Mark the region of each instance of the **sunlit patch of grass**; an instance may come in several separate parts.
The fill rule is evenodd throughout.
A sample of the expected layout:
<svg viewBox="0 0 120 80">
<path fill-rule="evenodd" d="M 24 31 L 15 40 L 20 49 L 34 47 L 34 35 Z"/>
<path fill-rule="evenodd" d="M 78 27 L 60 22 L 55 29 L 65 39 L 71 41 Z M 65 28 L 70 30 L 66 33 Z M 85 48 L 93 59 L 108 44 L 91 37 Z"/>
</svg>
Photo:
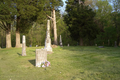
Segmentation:
<svg viewBox="0 0 120 80">
<path fill-rule="evenodd" d="M 85 47 L 85 46 L 82 47 L 78 46 L 74 46 L 66 47 L 68 46 L 53 48 L 53 52 L 55 53 L 50 54 L 49 53 L 47 57 L 49 62 L 50 61 L 51 62 L 51 66 L 46 68 L 39 68 L 35 67 L 35 50 L 43 48 L 43 46 L 41 47 L 27 47 L 26 50 L 27 56 L 21 56 L 22 50 L 22 48 L 18 48 L 2 49 L 0 51 L 0 80 L 41 80 L 120 80 L 120 53 L 120 49 L 118 46 L 117 48 L 111 47 L 100 48 L 92 46 Z"/>
</svg>

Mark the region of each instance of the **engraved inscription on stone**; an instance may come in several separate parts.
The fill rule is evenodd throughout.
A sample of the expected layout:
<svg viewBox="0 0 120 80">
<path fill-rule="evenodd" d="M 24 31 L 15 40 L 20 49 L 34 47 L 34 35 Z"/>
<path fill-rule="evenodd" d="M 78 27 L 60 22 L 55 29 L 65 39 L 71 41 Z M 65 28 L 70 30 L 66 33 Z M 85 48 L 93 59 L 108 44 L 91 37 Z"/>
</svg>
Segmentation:
<svg viewBox="0 0 120 80">
<path fill-rule="evenodd" d="M 46 60 L 47 62 L 47 51 L 44 49 L 36 49 L 36 67 L 41 67 L 41 63 L 45 62 Z"/>
</svg>

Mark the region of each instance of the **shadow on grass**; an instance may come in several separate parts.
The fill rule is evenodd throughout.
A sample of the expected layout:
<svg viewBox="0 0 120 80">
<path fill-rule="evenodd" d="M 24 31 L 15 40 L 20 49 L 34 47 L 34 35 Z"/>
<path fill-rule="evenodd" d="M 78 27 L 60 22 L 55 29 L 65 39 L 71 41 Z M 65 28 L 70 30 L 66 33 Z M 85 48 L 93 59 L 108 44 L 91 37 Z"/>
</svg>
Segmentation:
<svg viewBox="0 0 120 80">
<path fill-rule="evenodd" d="M 22 56 L 22 54 L 18 53 L 16 53 L 20 56 Z"/>
<path fill-rule="evenodd" d="M 31 60 L 27 60 L 34 66 L 35 66 L 35 59 Z"/>
</svg>

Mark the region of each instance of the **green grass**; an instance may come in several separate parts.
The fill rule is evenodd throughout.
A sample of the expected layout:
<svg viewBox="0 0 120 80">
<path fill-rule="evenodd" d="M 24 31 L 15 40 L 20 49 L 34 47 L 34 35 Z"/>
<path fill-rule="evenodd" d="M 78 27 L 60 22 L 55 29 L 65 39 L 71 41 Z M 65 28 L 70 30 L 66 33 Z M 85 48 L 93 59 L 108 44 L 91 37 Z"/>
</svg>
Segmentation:
<svg viewBox="0 0 120 80">
<path fill-rule="evenodd" d="M 114 48 L 116 47 L 109 47 L 101 48 L 88 46 L 88 47 L 70 46 L 72 47 L 58 47 L 53 49 L 53 52 L 55 53 L 49 54 L 48 53 L 47 60 L 51 62 L 51 66 L 46 68 L 39 68 L 35 67 L 35 49 L 41 48 L 42 47 L 35 48 L 37 47 L 27 47 L 26 53 L 27 51 L 27 56 L 21 56 L 22 48 L 16 48 L 4 49 L 0 49 L 0 80 L 41 80 L 120 80 L 120 47 Z"/>
</svg>

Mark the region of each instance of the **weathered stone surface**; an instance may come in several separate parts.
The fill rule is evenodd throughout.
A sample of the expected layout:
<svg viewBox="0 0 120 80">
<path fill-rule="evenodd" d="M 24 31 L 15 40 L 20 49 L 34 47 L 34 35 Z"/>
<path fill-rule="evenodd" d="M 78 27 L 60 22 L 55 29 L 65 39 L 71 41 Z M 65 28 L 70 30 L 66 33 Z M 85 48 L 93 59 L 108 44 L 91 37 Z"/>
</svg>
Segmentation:
<svg viewBox="0 0 120 80">
<path fill-rule="evenodd" d="M 47 62 L 47 50 L 45 49 L 36 49 L 36 62 L 35 66 L 37 67 L 41 67 L 41 63 L 45 62 L 46 60 Z"/>
<path fill-rule="evenodd" d="M 62 39 L 60 34 L 60 46 L 63 47 L 62 43 Z"/>
<path fill-rule="evenodd" d="M 48 50 L 47 51 L 52 53 L 51 41 L 50 34 L 50 21 L 48 19 L 47 24 L 47 29 L 46 34 L 45 45 L 44 49 Z"/>
<path fill-rule="evenodd" d="M 26 56 L 26 46 L 25 35 L 23 35 L 22 40 L 22 56 Z"/>
</svg>

